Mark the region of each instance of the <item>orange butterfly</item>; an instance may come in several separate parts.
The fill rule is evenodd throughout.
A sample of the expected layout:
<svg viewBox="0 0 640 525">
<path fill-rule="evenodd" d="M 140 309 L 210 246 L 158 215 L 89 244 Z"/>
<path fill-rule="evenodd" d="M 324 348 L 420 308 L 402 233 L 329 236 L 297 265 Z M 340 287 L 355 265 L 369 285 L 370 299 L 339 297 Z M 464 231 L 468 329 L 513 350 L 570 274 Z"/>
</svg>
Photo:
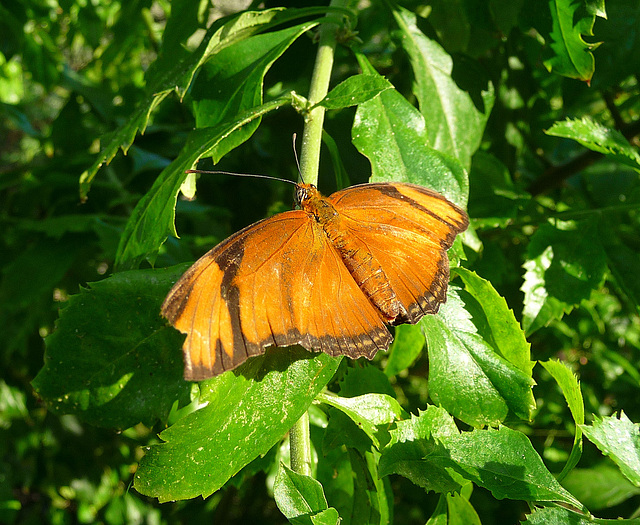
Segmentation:
<svg viewBox="0 0 640 525">
<path fill-rule="evenodd" d="M 162 306 L 162 313 L 174 327 L 187 335 L 184 343 L 185 379 L 199 381 L 237 367 L 249 357 L 264 353 L 265 347 L 299 344 L 311 351 L 323 351 L 333 356 L 364 357 L 371 359 L 378 350 L 386 350 L 393 338 L 384 324 L 415 323 L 426 314 L 434 314 L 445 300 L 449 276 L 448 251 L 457 235 L 468 227 L 468 218 L 465 212 L 436 192 L 414 184 L 396 183 L 373 183 L 350 187 L 324 198 L 312 184 L 297 184 L 296 200 L 301 209 L 284 212 L 249 226 L 220 243 L 201 258 L 182 276 L 169 293 Z"/>
</svg>

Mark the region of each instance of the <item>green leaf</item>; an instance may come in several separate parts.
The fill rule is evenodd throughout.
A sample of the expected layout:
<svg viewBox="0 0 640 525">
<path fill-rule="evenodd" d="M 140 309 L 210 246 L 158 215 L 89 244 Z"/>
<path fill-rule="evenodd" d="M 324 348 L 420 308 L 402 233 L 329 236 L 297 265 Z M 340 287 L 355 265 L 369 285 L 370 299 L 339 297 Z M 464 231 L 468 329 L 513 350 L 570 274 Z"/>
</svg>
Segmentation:
<svg viewBox="0 0 640 525">
<path fill-rule="evenodd" d="M 562 481 L 563 486 L 568 490 L 588 508 L 592 511 L 611 508 L 640 493 L 640 489 L 630 482 L 610 460 L 604 460 L 591 468 L 573 469 Z"/>
<path fill-rule="evenodd" d="M 299 347 L 273 348 L 265 355 L 250 359 L 240 367 L 210 380 L 200 383 L 202 408 L 184 417 L 159 435 L 163 443 L 150 447 L 141 461 L 135 476 L 134 486 L 140 493 L 165 501 L 208 496 L 219 489 L 234 475 L 255 458 L 268 452 L 300 417 L 320 391 L 330 381 L 340 361 L 321 353 L 315 357 Z M 202 471 L 206 465 L 206 476 Z"/>
<path fill-rule="evenodd" d="M 278 21 L 278 15 L 282 16 L 282 7 L 258 12 L 247 11 L 215 22 L 210 28 L 196 51 L 189 53 L 183 46 L 183 41 L 173 41 L 169 48 L 164 51 L 149 69 L 146 75 L 147 97 L 139 102 L 129 120 L 110 135 L 108 141 L 101 145 L 101 151 L 91 167 L 80 176 L 80 198 L 85 199 L 95 176 L 102 165 L 111 161 L 120 147 L 125 154 L 131 145 L 138 131 L 144 132 L 152 112 L 173 90 L 177 90 L 182 99 L 189 87 L 198 68 L 212 56 L 226 47 L 251 35 L 258 31 L 268 29 Z M 191 35 L 181 34 L 183 39 Z"/>
<path fill-rule="evenodd" d="M 458 160 L 429 146 L 424 117 L 399 93 L 393 88 L 383 92 L 377 97 L 358 106 L 352 130 L 352 140 L 357 149 L 370 160 L 372 168 L 371 180 L 380 182 L 388 181 L 411 182 L 429 187 L 441 193 L 457 204 L 464 206 L 468 195 L 468 181 L 467 174 Z M 376 73 L 364 58 L 359 56 L 360 66 L 369 74 Z"/>
<path fill-rule="evenodd" d="M 453 62 L 450 56 L 434 41 L 425 36 L 417 26 L 415 14 L 397 5 L 393 10 L 393 14 L 402 34 L 402 46 L 409 56 L 414 74 L 414 89 L 421 112 L 428 120 L 426 128 L 426 136 L 430 145 L 436 150 L 458 159 L 464 169 L 468 170 L 471 163 L 471 157 L 480 144 L 486 123 L 492 108 L 494 99 L 493 88 L 491 84 L 479 94 L 479 100 L 474 100 L 470 93 L 460 88 L 452 78 Z"/>
<path fill-rule="evenodd" d="M 520 522 L 527 525 L 625 525 L 640 525 L 640 519 L 602 519 L 593 517 L 589 515 L 580 514 L 574 511 L 568 509 L 557 507 L 545 507 L 543 508 L 536 508 L 532 513 L 528 515 L 526 521 Z"/>
<path fill-rule="evenodd" d="M 530 371 L 525 373 L 494 350 L 486 339 L 477 333 L 470 315 L 464 307 L 461 299 L 451 287 L 449 291 L 447 301 L 440 309 L 438 315 L 424 317 L 421 322 L 426 338 L 429 356 L 429 393 L 435 403 L 446 408 L 449 413 L 473 426 L 497 425 L 506 418 L 510 410 L 523 419 L 529 419 L 532 408 L 531 388 L 533 384 Z"/>
<path fill-rule="evenodd" d="M 447 437 L 456 436 L 459 432 L 452 417 L 442 408 L 428 405 L 426 411 L 419 411 L 419 416 L 411 415 L 410 420 L 398 421 L 396 429 L 390 431 L 392 438 L 389 444 L 383 449 L 379 467 L 380 475 L 385 476 L 393 473 L 401 475 L 427 491 L 433 491 L 443 493 L 459 490 L 464 482 L 462 478 L 446 467 L 431 459 L 446 456 L 448 452 L 444 443 Z"/>
<path fill-rule="evenodd" d="M 567 119 L 561 122 L 556 122 L 545 132 L 549 135 L 572 139 L 589 149 L 603 154 L 640 172 L 640 154 L 619 131 L 604 126 L 587 117 L 580 119 Z"/>
<path fill-rule="evenodd" d="M 622 410 L 619 417 L 613 416 L 600 418 L 596 417 L 592 426 L 582 426 L 582 430 L 589 440 L 595 444 L 602 453 L 610 457 L 618 466 L 623 474 L 635 485 L 640 487 L 640 426 L 631 422 Z"/>
<path fill-rule="evenodd" d="M 527 341 L 521 328 L 512 311 L 508 306 L 504 298 L 500 296 L 490 282 L 480 277 L 475 273 L 461 267 L 452 270 L 453 274 L 459 276 L 465 284 L 465 290 L 475 298 L 482 309 L 484 319 L 474 318 L 474 325 L 480 328 L 482 336 L 491 343 L 494 349 L 503 357 L 513 364 L 524 373 L 530 375 L 535 363 L 530 360 L 530 345 Z M 532 409 L 536 404 L 531 396 Z"/>
<path fill-rule="evenodd" d="M 166 421 L 173 404 L 178 399 L 182 405 L 188 403 L 191 386 L 182 378 L 183 368 L 180 346 L 183 336 L 165 324 L 159 313 L 162 301 L 172 285 L 186 269 L 185 265 L 167 269 L 124 272 L 90 285 L 78 294 L 71 297 L 61 312 L 55 332 L 46 339 L 45 365 L 33 381 L 33 385 L 39 396 L 45 400 L 49 408 L 59 413 L 72 413 L 92 424 L 105 427 L 127 428 L 139 422 L 151 427 L 157 420 Z"/>
<path fill-rule="evenodd" d="M 288 467 L 281 463 L 274 484 L 274 497 L 279 510 L 293 523 L 331 523 L 336 524 L 340 522 L 337 510 L 331 509 L 334 513 L 324 513 L 328 508 L 322 485 L 316 480 L 311 477 L 294 472 Z M 330 515 L 335 515 L 335 520 L 327 521 Z M 320 521 L 312 518 L 316 517 L 320 519 L 319 513 L 323 513 Z"/>
<path fill-rule="evenodd" d="M 384 439 L 386 428 L 399 419 L 406 417 L 406 414 L 395 399 L 385 394 L 370 394 L 349 398 L 332 395 L 328 393 L 320 393 L 316 399 L 321 402 L 338 409 L 345 414 L 369 436 L 377 448 L 381 448 L 380 438 Z"/>
<path fill-rule="evenodd" d="M 459 489 L 465 479 L 487 489 L 498 499 L 506 498 L 529 501 L 556 501 L 579 507 L 580 503 L 559 484 L 548 470 L 526 436 L 507 427 L 459 433 L 451 417 L 441 408 L 429 407 L 427 411 L 407 421 L 398 422 L 397 429 L 391 431 L 392 441 L 383 449 L 380 465 L 381 476 L 396 473 L 404 476 L 425 489 L 440 492 L 449 492 Z"/>
<path fill-rule="evenodd" d="M 249 138 L 257 126 L 256 120 L 265 114 L 291 102 L 288 98 L 280 98 L 237 116 L 234 121 L 211 128 L 205 128 L 192 132 L 186 145 L 178 157 L 158 177 L 151 188 L 137 204 L 130 217 L 121 238 L 116 257 L 116 265 L 118 269 L 136 268 L 145 258 L 154 256 L 170 233 L 177 236 L 175 229 L 175 209 L 178 192 L 187 176 L 185 170 L 193 168 L 201 157 L 212 157 L 215 163 L 230 150 Z"/>
<path fill-rule="evenodd" d="M 544 62 L 547 69 L 560 75 L 589 82 L 595 70 L 595 62 L 592 52 L 600 44 L 592 44 L 584 41 L 583 35 L 593 36 L 593 27 L 595 19 L 595 14 L 589 13 L 583 2 L 577 2 L 573 0 L 548 0 L 548 4 L 552 22 L 552 27 L 549 36 L 549 56 Z"/>
<path fill-rule="evenodd" d="M 354 488 L 352 512 L 350 518 L 350 525 L 387 525 L 391 521 L 393 497 L 388 479 L 383 478 L 379 474 L 378 469 L 380 454 L 376 451 L 369 451 L 362 453 L 352 449 L 348 451 L 354 477 Z"/>
<path fill-rule="evenodd" d="M 389 356 L 383 372 L 389 377 L 393 377 L 400 372 L 410 367 L 420 354 L 425 345 L 425 338 L 421 330 L 419 325 L 414 325 L 406 324 L 395 327 L 394 340 L 389 351 Z"/>
<path fill-rule="evenodd" d="M 556 360 L 550 360 L 546 362 L 541 362 L 542 366 L 549 372 L 559 385 L 566 400 L 576 425 L 576 432 L 574 438 L 574 442 L 570 456 L 562 471 L 556 478 L 560 481 L 577 465 L 582 453 L 582 434 L 581 427 L 584 423 L 584 403 L 579 383 L 575 375 L 566 364 Z"/>
<path fill-rule="evenodd" d="M 204 66 L 193 86 L 190 94 L 194 101 L 197 128 L 213 127 L 236 120 L 238 115 L 253 108 L 259 107 L 263 100 L 263 89 L 264 77 L 276 60 L 303 34 L 317 25 L 317 22 L 309 22 L 278 31 L 252 36 L 220 51 Z"/>
<path fill-rule="evenodd" d="M 446 496 L 447 500 L 448 520 L 447 525 L 481 525 L 480 519 L 477 513 L 467 498 L 457 493 L 453 493 Z"/>
<path fill-rule="evenodd" d="M 351 76 L 331 90 L 317 105 L 323 106 L 327 109 L 339 109 L 361 104 L 377 96 L 384 91 L 394 87 L 383 77 L 377 74 L 360 74 Z"/>
<path fill-rule="evenodd" d="M 598 287 L 603 280 L 606 267 L 606 256 L 601 243 L 596 220 L 570 223 L 543 224 L 532 237 L 528 247 L 528 260 L 523 266 L 526 270 L 522 290 L 525 294 L 523 314 L 523 326 L 527 335 L 570 312 L 574 306 L 590 296 L 592 290 Z"/>
</svg>

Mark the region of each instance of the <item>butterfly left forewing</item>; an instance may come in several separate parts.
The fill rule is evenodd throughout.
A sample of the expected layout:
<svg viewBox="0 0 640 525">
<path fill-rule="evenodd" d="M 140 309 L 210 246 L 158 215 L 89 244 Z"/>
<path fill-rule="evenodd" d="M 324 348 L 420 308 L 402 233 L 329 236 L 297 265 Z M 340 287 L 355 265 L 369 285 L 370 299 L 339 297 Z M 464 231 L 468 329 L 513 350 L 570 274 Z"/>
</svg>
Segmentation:
<svg viewBox="0 0 640 525">
<path fill-rule="evenodd" d="M 261 354 L 269 345 L 286 346 L 299 343 L 309 350 L 323 351 L 331 355 L 365 356 L 371 358 L 378 350 L 388 348 L 391 338 L 378 313 L 358 287 L 319 226 L 306 213 L 298 210 L 284 213 L 257 223 L 234 235 L 213 249 L 194 264 L 175 285 L 164 302 L 162 314 L 179 330 L 187 334 L 183 347 L 185 356 L 185 379 L 201 380 L 234 368 L 253 355 Z"/>
</svg>

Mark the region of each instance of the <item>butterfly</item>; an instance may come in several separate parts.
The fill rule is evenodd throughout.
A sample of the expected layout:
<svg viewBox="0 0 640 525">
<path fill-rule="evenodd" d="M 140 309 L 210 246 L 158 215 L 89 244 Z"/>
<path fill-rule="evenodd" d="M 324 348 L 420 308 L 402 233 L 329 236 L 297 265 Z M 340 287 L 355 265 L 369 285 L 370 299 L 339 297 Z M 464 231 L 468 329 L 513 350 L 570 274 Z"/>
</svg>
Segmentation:
<svg viewBox="0 0 640 525">
<path fill-rule="evenodd" d="M 164 301 L 161 313 L 177 329 L 187 335 L 183 345 L 186 380 L 200 381 L 235 368 L 252 356 L 263 354 L 268 346 L 301 345 L 310 351 L 323 351 L 332 356 L 365 357 L 371 360 L 378 350 L 387 350 L 393 338 L 385 325 L 414 324 L 427 314 L 434 314 L 445 300 L 449 276 L 448 251 L 457 235 L 468 227 L 468 217 L 463 210 L 435 191 L 409 183 L 369 183 L 346 188 L 325 198 L 312 184 L 296 184 L 296 199 L 299 209 L 284 212 L 252 224 L 221 242 L 193 264 L 175 284 Z"/>
</svg>

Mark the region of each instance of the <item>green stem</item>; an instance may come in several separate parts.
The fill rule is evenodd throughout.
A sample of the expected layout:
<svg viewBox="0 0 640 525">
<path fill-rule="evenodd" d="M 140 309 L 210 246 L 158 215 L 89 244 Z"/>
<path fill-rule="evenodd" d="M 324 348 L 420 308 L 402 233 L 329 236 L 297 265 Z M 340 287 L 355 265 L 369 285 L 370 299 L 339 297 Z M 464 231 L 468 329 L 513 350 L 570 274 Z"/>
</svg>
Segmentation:
<svg viewBox="0 0 640 525">
<path fill-rule="evenodd" d="M 310 434 L 309 427 L 309 415 L 306 411 L 302 417 L 298 420 L 290 430 L 290 465 L 292 470 L 300 474 L 312 476 L 312 455 Z"/>
<path fill-rule="evenodd" d="M 305 123 L 301 148 L 301 164 L 300 168 L 302 180 L 306 183 L 317 185 L 325 108 L 318 106 L 309 112 L 305 117 Z M 311 106 L 323 99 L 328 91 L 333 64 L 336 44 L 336 32 L 338 28 L 335 24 L 326 23 L 321 27 L 319 44 L 308 99 Z M 310 476 L 312 472 L 312 454 L 308 411 L 290 428 L 290 462 L 292 470 L 298 473 Z M 331 7 L 346 7 L 349 0 L 332 0 Z"/>
<path fill-rule="evenodd" d="M 306 183 L 317 185 L 318 181 L 319 164 L 325 108 L 321 106 L 317 106 L 306 114 L 301 149 L 301 179 Z M 308 99 L 311 106 L 322 100 L 327 94 L 333 65 L 336 43 L 336 32 L 338 28 L 335 24 L 322 24 L 320 31 L 320 39 Z M 343 0 L 332 0 L 331 7 L 346 7 L 347 1 Z"/>
</svg>

